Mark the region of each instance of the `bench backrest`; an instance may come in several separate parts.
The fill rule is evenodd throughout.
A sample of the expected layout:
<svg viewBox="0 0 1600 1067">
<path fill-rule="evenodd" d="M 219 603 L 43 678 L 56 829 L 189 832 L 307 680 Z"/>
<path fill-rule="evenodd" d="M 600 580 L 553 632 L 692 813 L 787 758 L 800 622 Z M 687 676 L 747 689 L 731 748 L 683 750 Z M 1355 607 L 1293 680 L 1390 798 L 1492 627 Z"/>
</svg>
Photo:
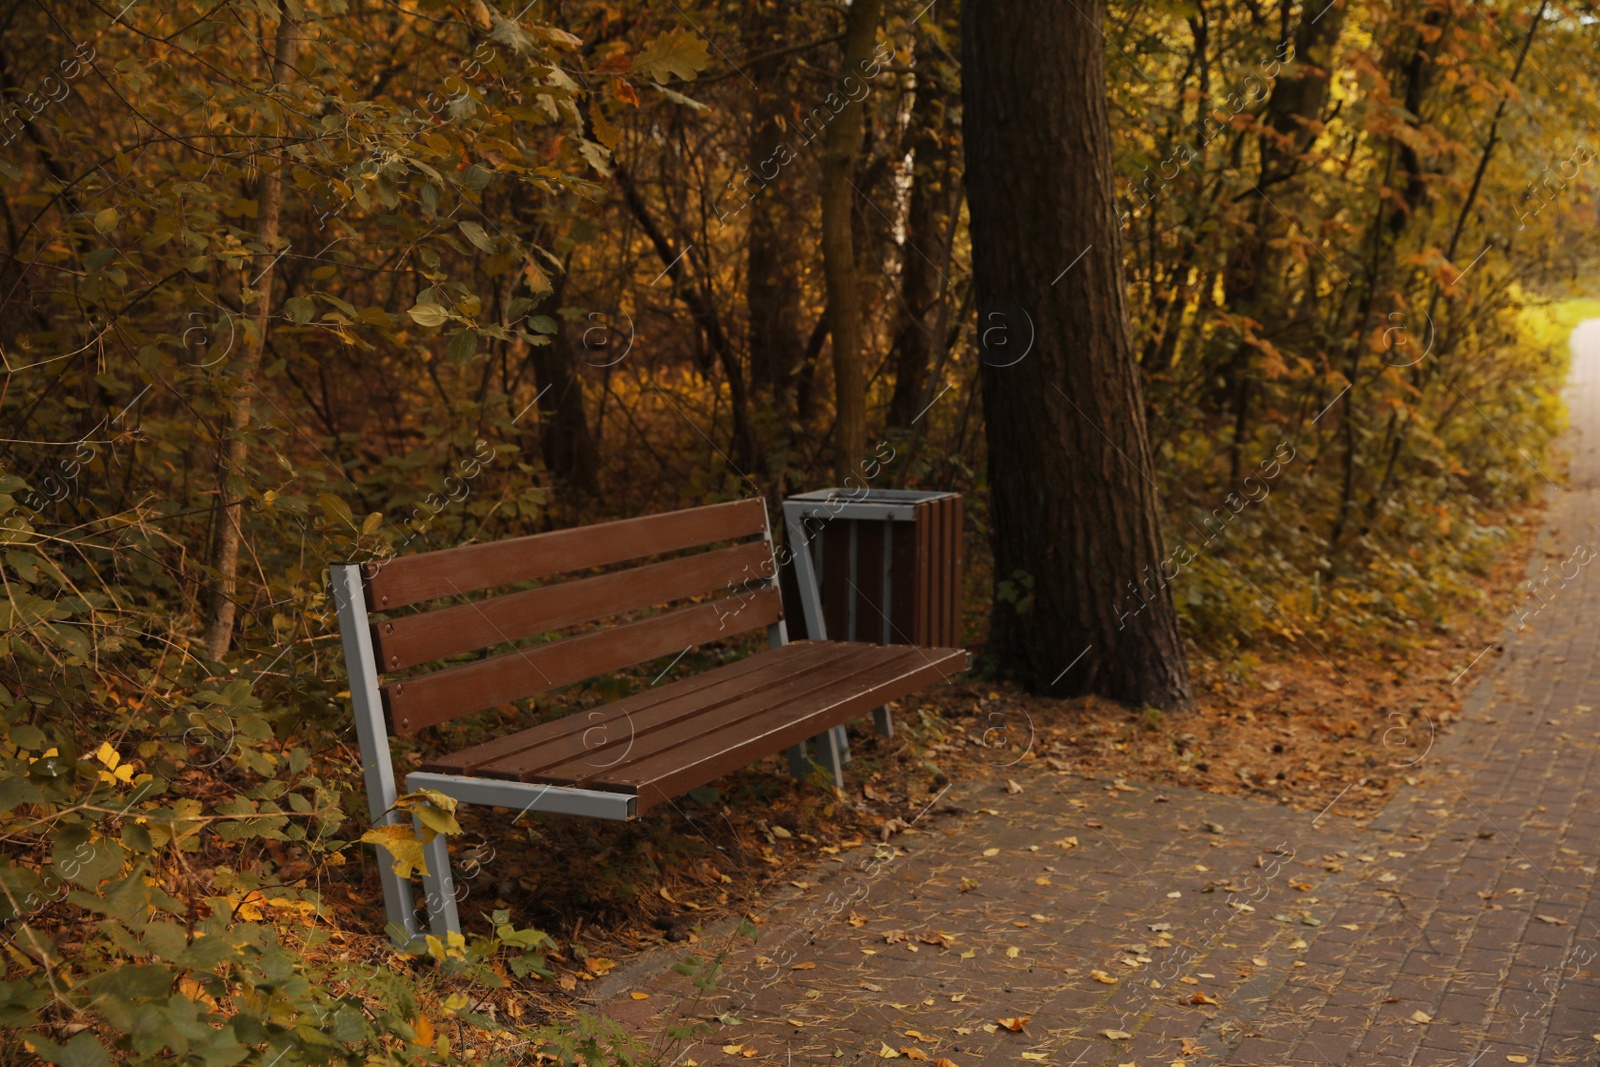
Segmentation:
<svg viewBox="0 0 1600 1067">
<path fill-rule="evenodd" d="M 369 620 L 372 653 L 378 673 L 388 673 L 695 598 L 710 598 L 601 629 L 486 655 L 474 661 L 404 677 L 378 687 L 390 733 L 405 735 L 474 712 L 683 651 L 695 645 L 781 624 L 782 611 L 765 501 L 750 499 L 360 564 L 360 576 L 367 609 L 384 617 Z M 692 549 L 702 551 L 608 572 L 422 610 L 407 610 L 444 598 L 452 598 Z M 732 540 L 729 547 L 705 549 Z"/>
</svg>

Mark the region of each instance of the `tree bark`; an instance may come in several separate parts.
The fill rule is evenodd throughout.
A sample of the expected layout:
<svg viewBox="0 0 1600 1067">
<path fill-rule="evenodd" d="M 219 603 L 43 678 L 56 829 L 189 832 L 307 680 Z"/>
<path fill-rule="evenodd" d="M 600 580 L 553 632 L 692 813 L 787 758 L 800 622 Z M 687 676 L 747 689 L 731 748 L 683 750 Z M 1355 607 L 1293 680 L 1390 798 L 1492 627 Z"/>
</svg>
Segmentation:
<svg viewBox="0 0 1600 1067">
<path fill-rule="evenodd" d="M 821 168 L 821 235 L 835 382 L 834 467 L 840 485 L 857 473 L 866 456 L 866 376 L 861 297 L 857 276 L 852 225 L 854 171 L 863 129 L 863 98 L 850 101 L 844 80 L 851 79 L 850 86 L 864 83 L 862 72 L 874 53 L 877 29 L 882 16 L 883 0 L 856 0 L 848 7 L 841 74 L 829 97 L 844 102 L 826 127 Z"/>
<path fill-rule="evenodd" d="M 1174 576 L 1164 551 L 1138 372 L 1129 340 L 1106 96 L 1103 45 L 1104 0 L 970 0 L 963 8 L 964 131 L 973 259 L 984 353 L 981 377 L 987 437 L 996 592 L 988 651 L 999 670 L 1035 692 L 1066 696 L 1095 693 L 1132 705 L 1180 709 L 1193 699 L 1168 581 Z"/>
<path fill-rule="evenodd" d="M 901 298 L 897 328 L 891 351 L 895 380 L 888 411 L 888 425 L 908 428 L 921 411 L 930 368 L 944 322 L 943 306 L 950 299 L 944 285 L 949 261 L 951 216 L 959 209 L 959 179 L 953 150 L 956 134 L 950 114 L 957 105 L 941 64 L 930 58 L 917 66 L 918 78 L 911 114 L 912 180 L 901 259 Z"/>
<path fill-rule="evenodd" d="M 282 198 L 281 172 L 262 170 L 257 242 L 261 247 L 250 268 L 257 288 L 253 339 L 248 336 L 232 392 L 227 434 L 218 469 L 219 509 L 214 527 L 209 563 L 213 574 L 206 608 L 205 643 L 210 659 L 219 660 L 229 652 L 237 611 L 237 567 L 242 534 L 242 498 L 229 502 L 229 479 L 242 476 L 248 456 L 248 433 L 252 419 L 254 390 L 270 321 Z M 289 12 L 288 4 L 282 1 L 271 70 L 272 88 L 288 85 L 294 75 L 293 64 L 299 30 Z"/>
</svg>

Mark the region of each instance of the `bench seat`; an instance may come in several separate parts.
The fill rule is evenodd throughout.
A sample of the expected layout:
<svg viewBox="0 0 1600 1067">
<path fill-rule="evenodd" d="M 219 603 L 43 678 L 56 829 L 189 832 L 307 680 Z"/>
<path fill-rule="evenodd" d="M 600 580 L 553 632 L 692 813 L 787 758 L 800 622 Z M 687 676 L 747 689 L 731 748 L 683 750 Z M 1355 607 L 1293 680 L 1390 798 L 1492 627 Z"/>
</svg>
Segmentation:
<svg viewBox="0 0 1600 1067">
<path fill-rule="evenodd" d="M 873 709 L 966 670 L 969 654 L 962 649 L 804 641 L 792 643 L 686 678 L 430 760 L 421 768 L 424 772 L 576 787 L 634 795 L 640 812 L 862 716 Z"/>
</svg>

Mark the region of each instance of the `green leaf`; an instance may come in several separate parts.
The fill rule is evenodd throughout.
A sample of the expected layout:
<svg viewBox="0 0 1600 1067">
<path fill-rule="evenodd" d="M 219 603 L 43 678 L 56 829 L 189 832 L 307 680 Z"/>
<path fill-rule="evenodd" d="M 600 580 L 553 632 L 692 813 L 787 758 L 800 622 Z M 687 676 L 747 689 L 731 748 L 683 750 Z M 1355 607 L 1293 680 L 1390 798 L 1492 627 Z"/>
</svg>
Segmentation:
<svg viewBox="0 0 1600 1067">
<path fill-rule="evenodd" d="M 496 251 L 494 243 L 479 223 L 468 220 L 458 222 L 458 228 L 474 246 L 487 253 L 492 253 Z"/>
<path fill-rule="evenodd" d="M 25 1035 L 29 1044 L 33 1046 L 40 1058 L 59 1067 L 109 1067 L 111 1060 L 105 1049 L 89 1031 L 82 1031 L 64 1045 L 59 1045 L 36 1034 Z"/>
<path fill-rule="evenodd" d="M 115 229 L 120 219 L 119 212 L 113 207 L 107 207 L 96 213 L 93 219 L 94 228 L 103 233 L 108 233 Z"/>
<path fill-rule="evenodd" d="M 633 59 L 633 68 L 651 77 L 658 83 L 666 83 L 672 74 L 687 82 L 709 65 L 709 50 L 703 37 L 689 29 L 679 28 L 666 32 L 653 40 Z"/>
<path fill-rule="evenodd" d="M 351 527 L 355 526 L 353 515 L 348 505 L 340 498 L 331 494 L 319 494 L 318 501 L 325 518 L 331 523 L 342 523 Z"/>
<path fill-rule="evenodd" d="M 296 296 L 287 300 L 284 309 L 291 321 L 298 325 L 304 325 L 310 322 L 315 315 L 316 307 L 313 301 L 304 297 Z"/>
<path fill-rule="evenodd" d="M 463 329 L 452 337 L 446 353 L 446 359 L 455 364 L 461 364 L 471 359 L 477 350 L 477 336 L 474 330 L 468 329 Z"/>
<path fill-rule="evenodd" d="M 432 303 L 420 303 L 407 310 L 409 315 L 418 324 L 425 327 L 436 327 L 441 325 L 448 319 L 448 313 L 442 306 Z"/>
</svg>

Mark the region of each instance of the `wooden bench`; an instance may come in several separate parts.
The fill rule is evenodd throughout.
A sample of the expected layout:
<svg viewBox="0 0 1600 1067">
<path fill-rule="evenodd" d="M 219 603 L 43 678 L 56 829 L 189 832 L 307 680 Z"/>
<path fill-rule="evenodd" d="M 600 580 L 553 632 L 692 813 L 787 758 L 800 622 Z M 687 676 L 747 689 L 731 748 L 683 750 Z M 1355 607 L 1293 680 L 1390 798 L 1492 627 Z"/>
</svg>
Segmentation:
<svg viewBox="0 0 1600 1067">
<path fill-rule="evenodd" d="M 787 642 L 766 504 L 752 499 L 372 562 L 333 565 L 331 572 L 370 809 L 375 826 L 400 821 L 389 735 L 413 735 L 427 727 L 766 627 L 768 651 L 432 759 L 404 777 L 408 792 L 432 789 L 460 803 L 628 820 L 737 769 L 787 750 L 795 773 L 807 773 L 806 743 L 815 742 L 822 765 L 842 785 L 842 724 L 875 710 L 888 731 L 887 704 L 968 667 L 965 649 L 818 641 Z M 460 930 L 445 838 L 442 834 L 426 846 L 423 881 L 430 927 L 437 936 Z M 387 917 L 413 938 L 419 935 L 410 882 L 381 863 Z"/>
</svg>

